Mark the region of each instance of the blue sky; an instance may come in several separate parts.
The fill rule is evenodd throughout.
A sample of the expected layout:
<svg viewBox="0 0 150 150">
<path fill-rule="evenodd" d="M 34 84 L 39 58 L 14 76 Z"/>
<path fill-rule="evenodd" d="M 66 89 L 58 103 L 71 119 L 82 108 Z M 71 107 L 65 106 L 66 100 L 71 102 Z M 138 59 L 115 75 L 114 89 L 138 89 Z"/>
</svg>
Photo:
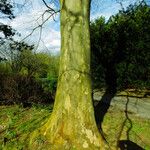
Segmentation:
<svg viewBox="0 0 150 150">
<path fill-rule="evenodd" d="M 5 23 L 11 26 L 19 32 L 21 33 L 21 37 L 16 36 L 17 41 L 22 39 L 31 33 L 33 28 L 37 26 L 42 23 L 42 17 L 40 17 L 47 8 L 45 6 L 42 1 L 43 0 L 13 0 L 17 3 L 15 11 L 16 17 L 14 20 L 8 20 L 0 19 L 0 22 Z M 42 30 L 41 39 L 39 44 L 37 48 L 37 51 L 43 51 L 52 52 L 54 53 L 60 50 L 60 30 L 59 28 L 60 24 L 59 19 L 59 15 L 54 16 L 56 21 L 55 21 L 51 18 L 45 23 Z M 117 0 L 92 0 L 91 13 L 91 20 L 93 20 L 97 18 L 97 17 L 104 16 L 107 20 L 112 15 L 117 13 L 118 11 L 121 7 Z M 37 45 L 40 35 L 40 28 L 37 28 L 30 37 L 26 38 L 26 42 Z M 140 0 L 122 0 L 123 2 L 123 6 L 124 8 L 128 6 L 129 4 L 133 4 Z M 49 3 L 50 0 L 46 0 L 49 5 L 54 8 L 56 8 L 55 4 L 53 3 Z M 43 19 L 47 19 L 49 16 L 49 14 L 45 14 Z M 22 4 L 24 4 L 24 7 L 22 7 Z"/>
</svg>

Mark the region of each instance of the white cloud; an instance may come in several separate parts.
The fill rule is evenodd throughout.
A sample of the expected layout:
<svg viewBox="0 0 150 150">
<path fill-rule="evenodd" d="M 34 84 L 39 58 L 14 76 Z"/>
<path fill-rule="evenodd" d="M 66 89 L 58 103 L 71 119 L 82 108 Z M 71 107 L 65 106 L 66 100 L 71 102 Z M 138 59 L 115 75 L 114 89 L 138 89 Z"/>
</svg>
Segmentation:
<svg viewBox="0 0 150 150">
<path fill-rule="evenodd" d="M 43 32 L 42 37 L 42 41 L 39 43 L 41 44 L 39 48 L 39 50 L 46 50 L 48 49 L 45 49 L 45 45 L 51 52 L 56 51 L 57 53 L 60 49 L 60 31 L 57 31 L 53 29 L 48 30 L 50 31 Z M 43 48 L 42 46 L 43 44 Z"/>
<path fill-rule="evenodd" d="M 122 1 L 122 5 L 121 7 L 120 2 L 119 4 L 116 0 L 112 1 L 114 0 L 108 0 L 106 1 L 102 0 L 100 4 L 97 4 L 100 6 L 95 7 L 94 5 L 92 9 L 95 11 L 92 11 L 91 19 L 92 21 L 101 16 L 105 17 L 107 21 L 109 18 L 109 17 L 117 13 L 118 13 L 119 10 L 121 10 L 121 8 L 123 5 L 123 8 L 125 8 L 131 4 L 135 4 L 134 3 L 142 0 L 128 0 Z"/>
<path fill-rule="evenodd" d="M 20 37 L 16 36 L 15 39 L 20 40 L 30 34 L 35 27 L 42 23 L 42 17 L 40 17 L 47 8 L 45 6 L 42 1 L 42 0 L 29 0 L 27 1 L 31 3 L 27 3 L 23 8 L 18 7 L 18 10 L 16 10 L 16 17 L 13 21 L 8 20 L 4 20 L 0 19 L 0 22 L 5 23 L 12 26 L 15 29 L 23 36 Z M 39 44 L 38 51 L 43 51 L 48 49 L 48 51 L 59 51 L 60 49 L 60 38 L 59 21 L 56 22 L 55 23 L 51 17 L 43 26 L 41 38 L 41 40 Z M 103 16 L 108 20 L 110 16 L 118 12 L 118 11 L 121 7 L 120 6 L 116 1 L 117 0 L 102 0 L 97 3 L 93 3 L 92 10 L 91 20 L 93 20 L 100 16 Z M 38 45 L 38 43 L 40 36 L 40 28 L 39 28 L 35 30 L 35 31 L 31 36 L 26 39 L 26 41 L 32 44 Z M 128 6 L 131 2 L 133 3 L 137 1 L 138 0 L 125 0 L 123 3 L 124 7 Z M 24 3 L 22 2 L 26 0 L 14 0 L 20 3 Z M 43 19 L 47 18 L 49 14 L 45 14 Z M 56 16 L 56 20 L 59 20 L 59 16 Z M 49 5 L 54 8 L 53 4 Z"/>
<path fill-rule="evenodd" d="M 0 31 L 0 36 L 1 38 L 5 38 L 4 34 L 1 32 Z"/>
<path fill-rule="evenodd" d="M 92 20 L 90 21 L 93 21 L 99 17 L 102 16 L 106 18 L 107 21 L 112 14 L 111 12 L 105 12 L 107 13 L 104 12 L 102 13 L 97 13 L 93 15 L 92 15 L 90 19 Z"/>
<path fill-rule="evenodd" d="M 38 25 L 42 24 L 43 20 L 45 20 L 51 15 L 47 13 L 46 12 L 42 19 L 42 14 L 44 13 L 47 8 L 38 1 L 40 0 L 33 0 L 32 3 L 32 8 L 31 8 L 27 10 L 23 10 L 22 13 L 17 16 L 16 17 L 16 18 L 11 21 L 10 25 L 20 33 L 21 33 L 21 37 L 16 36 L 14 37 L 18 40 L 24 39 L 27 36 L 32 32 L 34 28 L 38 27 Z M 60 44 L 60 33 L 58 27 L 56 29 L 55 21 L 54 23 L 53 18 L 49 18 L 48 21 L 45 22 L 42 28 L 42 32 L 41 37 L 40 36 L 40 28 L 38 28 L 34 31 L 32 35 L 25 39 L 27 40 L 24 40 L 31 44 L 34 44 L 36 48 L 37 44 L 38 46 L 38 51 L 45 50 L 46 48 L 50 51 L 51 49 L 57 51 L 59 50 Z M 39 40 L 40 37 L 41 39 L 41 40 L 39 44 L 38 45 Z M 57 19 L 60 17 L 58 16 L 54 17 Z M 51 7 L 54 7 L 53 3 L 52 5 L 51 3 Z M 26 9 L 25 7 L 24 9 Z"/>
</svg>

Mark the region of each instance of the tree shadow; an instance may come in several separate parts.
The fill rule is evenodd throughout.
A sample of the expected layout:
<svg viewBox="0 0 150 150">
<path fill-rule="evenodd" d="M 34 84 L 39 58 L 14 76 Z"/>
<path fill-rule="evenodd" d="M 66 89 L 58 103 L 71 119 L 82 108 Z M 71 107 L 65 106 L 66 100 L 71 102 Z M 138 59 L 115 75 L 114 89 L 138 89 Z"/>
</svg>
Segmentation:
<svg viewBox="0 0 150 150">
<path fill-rule="evenodd" d="M 120 148 L 120 150 L 144 150 L 144 149 L 132 141 L 130 139 L 130 133 L 133 127 L 133 124 L 131 119 L 129 115 L 130 113 L 128 109 L 129 104 L 130 100 L 129 97 L 129 93 L 127 92 L 125 107 L 124 112 L 125 117 L 122 124 L 118 135 L 117 136 L 117 145 L 116 149 Z M 110 106 L 111 102 L 117 91 L 117 86 L 110 86 L 112 87 L 108 87 L 106 91 L 99 102 L 95 107 L 95 117 L 98 128 L 104 140 L 109 144 L 105 136 L 105 133 L 103 132 L 102 125 L 104 118 Z M 126 129 L 125 133 L 126 137 L 126 139 L 124 140 L 120 140 L 123 132 L 124 132 L 124 129 Z M 135 135 L 139 138 L 141 138 L 137 136 L 139 135 Z"/>
<path fill-rule="evenodd" d="M 112 63 L 107 64 L 106 69 L 105 75 L 105 79 L 107 87 L 106 91 L 105 92 L 101 99 L 95 107 L 94 109 L 95 111 L 95 117 L 97 125 L 99 130 L 102 134 L 103 136 L 102 123 L 107 112 L 110 106 L 111 102 L 117 91 L 117 73 L 115 64 L 111 62 Z"/>
<path fill-rule="evenodd" d="M 119 141 L 118 142 L 118 146 L 120 149 L 121 150 L 144 150 L 144 149 L 135 143 L 129 140 L 121 140 Z"/>
<path fill-rule="evenodd" d="M 109 89 L 108 91 L 107 89 L 106 91 L 99 102 L 98 103 L 95 107 L 95 117 L 97 125 L 100 130 L 102 130 L 102 123 L 107 112 L 110 106 L 112 99 L 115 95 L 115 93 L 110 93 Z"/>
<path fill-rule="evenodd" d="M 103 63 L 103 67 L 105 68 L 105 82 L 107 87 L 105 92 L 101 99 L 98 103 L 94 108 L 95 112 L 95 117 L 97 125 L 101 133 L 102 131 L 103 133 L 102 128 L 102 123 L 105 116 L 110 106 L 111 102 L 113 98 L 116 94 L 117 93 L 117 89 L 120 88 L 120 90 L 123 90 L 124 88 L 123 86 L 122 89 L 117 85 L 118 74 L 117 71 L 117 64 L 118 64 L 124 60 L 122 59 L 124 58 L 120 57 L 120 53 L 122 52 L 118 51 L 113 55 L 112 59 L 108 60 L 108 62 Z M 121 81 L 120 82 L 124 84 L 122 85 L 126 84 L 126 73 L 128 69 L 129 65 L 129 61 L 126 61 L 126 64 L 123 72 L 121 77 Z"/>
<path fill-rule="evenodd" d="M 106 91 L 102 97 L 100 101 L 96 106 L 94 109 L 95 113 L 95 118 L 97 126 L 104 140 L 108 143 L 105 137 L 105 133 L 103 131 L 102 127 L 102 123 L 107 112 L 110 106 L 110 104 L 112 100 L 112 99 L 115 95 L 115 91 L 114 93 L 110 93 L 109 89 L 108 91 L 107 89 Z"/>
<path fill-rule="evenodd" d="M 121 129 L 118 136 L 117 141 L 119 141 L 122 134 L 123 130 L 126 125 L 126 123 L 130 123 L 129 124 L 127 128 L 126 135 L 128 142 L 130 139 L 129 135 L 130 137 L 130 131 L 131 131 L 133 126 L 132 121 L 129 116 L 128 111 L 129 97 L 127 92 L 127 100 L 125 106 L 125 111 L 124 109 L 125 114 L 125 118 L 122 124 Z"/>
<path fill-rule="evenodd" d="M 124 113 L 125 113 L 125 118 L 121 126 L 121 129 L 118 135 L 117 140 L 117 148 L 120 148 L 120 150 L 144 150 L 144 149 L 135 143 L 130 140 L 130 131 L 132 130 L 133 126 L 133 124 L 131 118 L 129 117 L 128 108 L 129 102 L 130 100 L 127 92 L 127 101 L 126 101 Z M 128 138 L 124 140 L 120 140 L 122 134 L 125 127 L 127 127 L 126 134 L 126 138 Z M 128 122 L 128 126 L 126 125 Z"/>
</svg>

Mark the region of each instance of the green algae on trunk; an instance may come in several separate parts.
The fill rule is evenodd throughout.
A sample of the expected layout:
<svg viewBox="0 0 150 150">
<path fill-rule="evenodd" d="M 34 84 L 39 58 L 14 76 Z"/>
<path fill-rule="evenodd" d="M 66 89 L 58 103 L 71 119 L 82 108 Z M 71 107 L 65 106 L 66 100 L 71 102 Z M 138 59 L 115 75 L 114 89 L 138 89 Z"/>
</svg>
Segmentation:
<svg viewBox="0 0 150 150">
<path fill-rule="evenodd" d="M 48 121 L 42 128 L 35 132 L 31 139 L 30 144 L 32 144 L 37 134 L 41 135 L 47 139 L 45 144 L 49 145 L 49 149 L 60 150 L 66 149 L 70 150 L 71 149 L 81 150 L 85 149 L 92 150 L 106 149 L 101 145 L 103 145 L 103 141 L 100 135 L 95 122 L 94 113 L 91 94 L 91 89 L 90 66 L 90 43 L 89 22 L 90 0 L 60 0 L 61 8 L 61 52 L 60 63 L 59 76 L 56 95 L 54 107 L 52 114 Z"/>
</svg>

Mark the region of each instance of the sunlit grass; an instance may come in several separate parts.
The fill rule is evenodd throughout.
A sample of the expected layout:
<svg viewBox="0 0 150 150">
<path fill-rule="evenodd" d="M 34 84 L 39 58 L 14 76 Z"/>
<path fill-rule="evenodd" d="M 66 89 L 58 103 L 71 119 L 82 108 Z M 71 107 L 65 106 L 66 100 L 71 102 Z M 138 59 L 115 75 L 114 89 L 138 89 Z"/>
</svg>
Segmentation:
<svg viewBox="0 0 150 150">
<path fill-rule="evenodd" d="M 107 140 L 110 144 L 111 146 L 116 147 L 117 143 L 117 140 L 129 140 L 135 143 L 146 150 L 149 150 L 150 148 L 150 120 L 146 119 L 143 119 L 135 116 L 134 114 L 130 113 L 127 114 L 128 118 L 126 116 L 125 112 L 118 109 L 116 109 L 113 107 L 111 107 L 105 117 L 102 126 L 103 126 L 103 130 Z"/>
<path fill-rule="evenodd" d="M 30 108 L 23 108 L 16 105 L 12 106 L 0 106 L 0 150 L 25 150 L 27 149 L 27 145 L 30 133 L 31 133 L 36 129 L 43 125 L 46 122 L 52 111 L 52 106 L 34 106 Z M 150 149 L 150 120 L 142 119 L 137 117 L 136 118 L 134 114 L 131 113 L 127 115 L 131 121 L 129 121 L 126 117 L 125 112 L 119 110 L 114 108 L 115 107 L 111 107 L 105 117 L 102 125 L 104 133 L 104 134 L 107 140 L 111 147 L 115 147 L 117 144 L 117 140 L 126 140 L 127 138 L 127 133 L 129 137 L 129 140 L 135 143 L 145 149 L 148 150 Z M 42 139 L 40 139 L 39 143 L 43 144 Z"/>
<path fill-rule="evenodd" d="M 52 110 L 52 106 L 42 108 L 44 107 L 40 106 L 35 106 L 29 109 L 30 108 L 22 108 L 16 105 L 17 106 L 1 106 L 0 109 L 1 109 L 0 116 L 0 149 L 5 149 L 7 150 L 12 149 L 10 150 L 15 149 L 20 150 L 26 147 L 26 146 L 30 133 L 45 123 Z"/>
</svg>

